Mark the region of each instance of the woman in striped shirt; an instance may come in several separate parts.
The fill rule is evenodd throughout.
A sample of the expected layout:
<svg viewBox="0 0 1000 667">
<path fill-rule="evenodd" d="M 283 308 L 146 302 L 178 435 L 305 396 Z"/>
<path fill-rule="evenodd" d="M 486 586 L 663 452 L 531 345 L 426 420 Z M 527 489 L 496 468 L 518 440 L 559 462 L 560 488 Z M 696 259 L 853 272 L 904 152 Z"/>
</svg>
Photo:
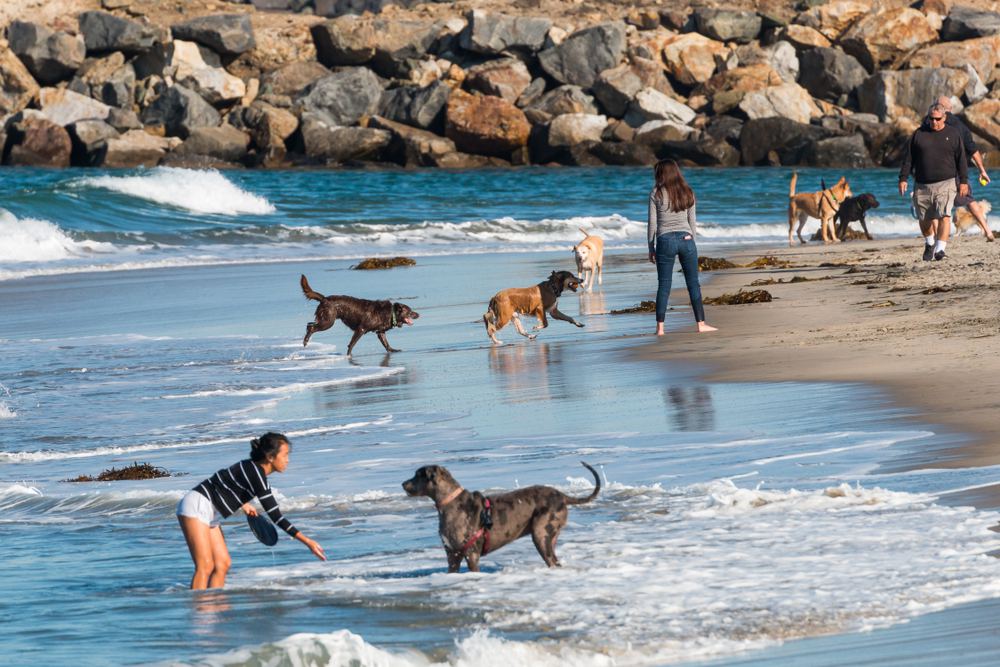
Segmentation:
<svg viewBox="0 0 1000 667">
<path fill-rule="evenodd" d="M 270 432 L 251 441 L 250 458 L 218 471 L 186 494 L 177 506 L 177 515 L 195 566 L 190 589 L 203 589 L 207 587 L 223 587 L 231 560 L 221 528 L 221 521 L 241 509 L 248 515 L 257 516 L 257 511 L 249 502 L 256 497 L 272 522 L 292 537 L 302 542 L 321 560 L 327 560 L 322 547 L 293 526 L 282 514 L 268 484 L 267 476 L 273 472 L 282 472 L 288 467 L 290 442 L 284 435 Z"/>
</svg>

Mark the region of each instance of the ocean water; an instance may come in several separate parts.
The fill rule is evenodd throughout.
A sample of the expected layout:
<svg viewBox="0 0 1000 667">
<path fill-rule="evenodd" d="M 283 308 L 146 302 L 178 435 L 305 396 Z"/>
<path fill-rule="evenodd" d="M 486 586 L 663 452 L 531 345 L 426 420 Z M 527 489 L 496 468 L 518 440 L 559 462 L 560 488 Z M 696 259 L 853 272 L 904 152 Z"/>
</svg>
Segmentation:
<svg viewBox="0 0 1000 667">
<path fill-rule="evenodd" d="M 961 440 L 862 384 L 708 384 L 695 364 L 640 362 L 636 351 L 650 343 L 651 315 L 609 315 L 655 293 L 655 272 L 644 260 L 647 169 L 573 169 L 460 172 L 226 172 L 157 169 L 126 172 L 3 170 L 0 177 L 0 551 L 8 571 L 0 601 L 5 661 L 10 664 L 403 665 L 667 665 L 773 656 L 800 640 L 889 631 L 933 612 L 1000 597 L 998 513 L 941 502 L 942 494 L 995 482 L 997 469 L 900 471 L 914 451 Z M 598 467 L 604 488 L 595 502 L 573 508 L 558 545 L 563 568 L 547 570 L 527 539 L 485 556 L 481 574 L 448 575 L 432 502 L 406 497 L 400 485 L 420 464 L 445 464 L 465 487 L 489 493 L 540 483 L 585 496 L 594 483 L 580 460 Z M 186 590 L 192 567 L 173 513 L 178 498 L 212 472 L 246 456 L 249 438 L 267 430 L 283 431 L 294 441 L 290 468 L 271 480 L 286 516 L 325 547 L 330 561 L 318 562 L 297 542 L 283 538 L 273 550 L 257 543 L 238 516 L 223 525 L 234 563 L 225 590 L 194 594 Z M 768 244 L 786 239 L 787 169 L 690 170 L 699 201 L 703 253 L 732 244 Z M 589 294 L 564 294 L 559 308 L 587 324 L 582 330 L 556 320 L 531 343 L 504 329 L 502 348 L 488 345 L 480 315 L 498 288 L 535 284 L 553 270 L 574 268 L 570 250 L 582 227 L 599 230 L 608 246 L 604 285 Z M 319 291 L 404 301 L 422 314 L 414 326 L 388 332 L 399 353 L 388 355 L 370 334 L 345 358 L 350 332 L 340 324 L 300 345 L 313 309 L 298 289 L 300 273 Z M 875 236 L 916 234 L 891 170 L 849 172 L 855 192 L 874 191 L 883 205 L 868 218 Z M 173 476 L 136 482 L 70 483 L 67 479 L 134 462 L 160 465 Z M 415 256 L 418 266 L 381 272 L 350 271 L 359 258 L 374 254 Z M 671 332 L 692 328 L 690 309 L 680 305 L 667 316 Z M 800 191 L 838 175 L 820 170 L 801 170 Z"/>
</svg>

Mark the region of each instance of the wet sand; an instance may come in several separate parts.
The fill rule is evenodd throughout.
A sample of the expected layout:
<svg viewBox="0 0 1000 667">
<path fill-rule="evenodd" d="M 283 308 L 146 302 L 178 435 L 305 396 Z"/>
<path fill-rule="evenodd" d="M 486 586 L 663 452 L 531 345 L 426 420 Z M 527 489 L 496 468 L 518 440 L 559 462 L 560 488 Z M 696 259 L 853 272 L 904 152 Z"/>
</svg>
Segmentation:
<svg viewBox="0 0 1000 667">
<path fill-rule="evenodd" d="M 923 262 L 921 240 L 916 235 L 912 240 L 854 241 L 835 244 L 732 251 L 725 256 L 734 263 L 746 264 L 766 253 L 790 266 L 758 269 L 738 268 L 711 272 L 703 291 L 705 298 L 750 289 L 765 289 L 774 297 L 771 303 L 706 307 L 708 322 L 720 328 L 718 333 L 698 335 L 691 328 L 649 343 L 638 352 L 646 358 L 707 363 L 710 381 L 757 382 L 808 381 L 859 382 L 883 386 L 902 404 L 917 409 L 920 422 L 939 425 L 945 430 L 968 435 L 960 447 L 950 443 L 889 464 L 902 468 L 987 466 L 1000 463 L 1000 362 L 997 345 L 1000 328 L 1000 243 L 988 243 L 980 236 L 967 236 L 949 244 L 944 262 Z M 993 508 L 1000 506 L 999 484 L 967 491 L 949 501 Z M 790 413 L 824 409 L 804 397 L 801 404 L 788 406 Z M 688 303 L 683 289 L 672 294 L 673 307 Z M 751 283 L 782 280 L 780 284 L 755 285 Z M 789 283 L 796 275 L 808 281 Z"/>
</svg>

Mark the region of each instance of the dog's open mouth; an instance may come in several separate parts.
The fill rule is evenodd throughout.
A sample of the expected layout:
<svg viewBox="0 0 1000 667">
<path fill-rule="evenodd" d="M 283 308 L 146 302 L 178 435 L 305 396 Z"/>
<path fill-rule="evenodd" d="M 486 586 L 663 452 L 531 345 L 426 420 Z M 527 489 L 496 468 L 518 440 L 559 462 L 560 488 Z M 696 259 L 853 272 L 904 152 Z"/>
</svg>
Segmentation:
<svg viewBox="0 0 1000 667">
<path fill-rule="evenodd" d="M 413 319 L 409 317 L 407 317 L 403 319 L 403 322 L 408 325 L 413 325 Z"/>
</svg>

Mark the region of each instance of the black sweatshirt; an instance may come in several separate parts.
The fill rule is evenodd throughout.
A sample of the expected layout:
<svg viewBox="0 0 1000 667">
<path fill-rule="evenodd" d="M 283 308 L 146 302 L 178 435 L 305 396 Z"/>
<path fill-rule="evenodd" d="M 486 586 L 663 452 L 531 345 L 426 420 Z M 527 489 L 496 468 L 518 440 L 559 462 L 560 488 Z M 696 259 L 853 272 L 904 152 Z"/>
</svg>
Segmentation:
<svg viewBox="0 0 1000 667">
<path fill-rule="evenodd" d="M 926 184 L 949 180 L 953 180 L 957 177 L 962 184 L 968 183 L 968 166 L 961 133 L 954 127 L 946 125 L 940 130 L 934 131 L 923 125 L 914 132 L 903 155 L 903 161 L 899 174 L 899 182 L 906 182 L 912 167 L 916 184 Z"/>
<path fill-rule="evenodd" d="M 245 459 L 227 468 L 221 469 L 193 489 L 209 499 L 217 511 L 225 518 L 229 517 L 243 505 L 256 496 L 272 522 L 293 538 L 300 532 L 282 514 L 272 493 L 263 470 L 250 459 Z"/>
</svg>

